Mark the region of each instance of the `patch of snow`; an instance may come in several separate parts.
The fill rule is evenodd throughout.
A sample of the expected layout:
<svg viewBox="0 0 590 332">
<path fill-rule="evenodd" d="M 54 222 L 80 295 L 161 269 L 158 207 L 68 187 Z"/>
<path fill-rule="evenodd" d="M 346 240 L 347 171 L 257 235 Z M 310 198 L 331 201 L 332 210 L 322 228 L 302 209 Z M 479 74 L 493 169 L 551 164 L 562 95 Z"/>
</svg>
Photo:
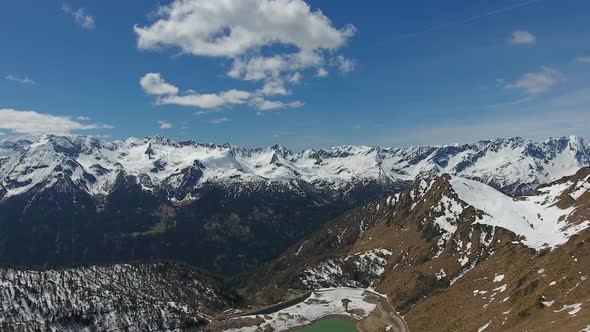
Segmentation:
<svg viewBox="0 0 590 332">
<path fill-rule="evenodd" d="M 561 309 L 555 310 L 553 311 L 557 313 L 559 312 L 566 311 L 567 311 L 570 316 L 576 316 L 577 313 L 581 310 L 582 304 L 583 303 L 576 303 L 578 304 L 564 305 L 563 305 Z"/>
<path fill-rule="evenodd" d="M 315 267 L 306 270 L 302 273 L 301 282 L 309 288 L 328 287 L 326 286 L 335 287 L 339 286 L 350 287 L 361 287 L 364 283 L 368 282 L 368 286 L 373 285 L 385 271 L 385 267 L 387 264 L 387 258 L 393 254 L 390 250 L 381 248 L 363 252 L 337 259 L 332 259 L 322 262 Z M 352 262 L 353 271 L 346 270 L 344 267 L 347 262 Z M 364 280 L 356 280 L 352 278 L 355 273 L 363 276 Z"/>
<path fill-rule="evenodd" d="M 433 207 L 433 212 L 442 214 L 434 219 L 433 224 L 437 226 L 442 233 L 437 242 L 438 250 L 434 257 L 435 258 L 439 257 L 444 250 L 445 246 L 457 229 L 457 221 L 463 212 L 463 206 L 457 201 L 446 196 L 443 196 L 437 206 Z"/>
<path fill-rule="evenodd" d="M 547 198 L 557 194 L 553 187 L 545 188 L 547 195 L 538 197 L 532 196 L 522 200 L 515 200 L 484 184 L 476 181 L 461 178 L 453 177 L 451 181 L 453 188 L 462 200 L 485 213 L 482 219 L 477 221 L 479 223 L 504 228 L 523 237 L 522 243 L 531 248 L 538 250 L 546 248 L 554 248 L 567 242 L 572 235 L 576 234 L 590 226 L 590 221 L 585 221 L 576 225 L 572 225 L 560 220 L 572 213 L 572 209 L 563 210 L 553 205 L 553 201 L 547 203 Z"/>
<path fill-rule="evenodd" d="M 490 320 L 488 323 L 480 327 L 477 331 L 477 332 L 481 332 L 485 330 L 490 326 L 491 322 Z"/>
<path fill-rule="evenodd" d="M 493 291 L 502 293 L 503 292 L 506 290 L 508 285 L 507 284 L 503 284 L 503 285 L 494 289 L 493 290 Z"/>
<path fill-rule="evenodd" d="M 437 280 L 440 280 L 446 277 L 447 275 L 445 271 L 441 268 L 439 272 L 435 273 L 435 276 Z"/>
<path fill-rule="evenodd" d="M 271 314 L 252 316 L 246 316 L 243 318 L 262 318 L 265 322 L 260 324 L 260 328 L 276 331 L 284 331 L 311 324 L 313 322 L 328 316 L 343 316 L 358 320 L 368 316 L 376 307 L 375 303 L 370 303 L 366 298 L 365 290 L 354 288 L 332 288 L 330 289 L 322 289 L 314 291 L 310 297 L 303 302 Z M 227 330 L 227 332 L 251 332 L 260 331 L 259 326 L 253 326 Z"/>
</svg>

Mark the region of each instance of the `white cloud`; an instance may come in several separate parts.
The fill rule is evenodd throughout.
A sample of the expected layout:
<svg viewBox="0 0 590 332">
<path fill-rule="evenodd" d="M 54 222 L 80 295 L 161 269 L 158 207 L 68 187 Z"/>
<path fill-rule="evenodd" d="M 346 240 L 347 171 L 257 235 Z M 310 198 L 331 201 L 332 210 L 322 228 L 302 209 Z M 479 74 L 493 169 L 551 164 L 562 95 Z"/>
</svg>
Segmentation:
<svg viewBox="0 0 590 332">
<path fill-rule="evenodd" d="M 329 73 L 325 68 L 321 67 L 317 70 L 315 77 L 319 77 L 321 78 L 326 77 L 330 74 Z"/>
<path fill-rule="evenodd" d="M 90 121 L 91 119 L 90 117 L 84 116 L 80 116 L 76 117 L 77 120 L 82 121 Z"/>
<path fill-rule="evenodd" d="M 161 97 L 157 100 L 157 104 L 162 105 L 168 105 L 189 106 L 207 109 L 213 109 L 232 104 L 243 104 L 247 102 L 251 95 L 251 93 L 244 91 L 231 89 L 233 90 L 224 91 L 218 94 L 214 93 L 204 94 L 193 93 L 182 95 L 169 95 Z"/>
<path fill-rule="evenodd" d="M 74 131 L 101 129 L 110 129 L 114 127 L 109 125 L 97 124 L 83 124 L 69 117 L 63 116 L 56 116 L 49 114 L 38 113 L 33 111 L 19 111 L 12 109 L 0 109 L 0 129 L 9 130 L 18 134 L 43 134 L 47 133 L 62 134 L 68 134 Z"/>
<path fill-rule="evenodd" d="M 254 107 L 260 111 L 266 111 L 283 109 L 290 108 L 299 108 L 305 105 L 301 101 L 289 102 L 275 101 L 267 100 L 261 97 L 256 97 L 252 99 L 251 103 Z"/>
<path fill-rule="evenodd" d="M 343 73 L 348 73 L 354 70 L 356 66 L 356 61 L 352 59 L 345 58 L 345 57 L 340 55 L 336 57 L 334 62 L 338 69 Z"/>
<path fill-rule="evenodd" d="M 173 128 L 173 125 L 170 123 L 160 120 L 159 119 L 158 123 L 160 127 L 160 129 L 169 129 Z"/>
<path fill-rule="evenodd" d="M 219 124 L 231 121 L 229 118 L 226 117 L 223 117 L 219 118 L 211 119 L 209 122 L 213 124 Z"/>
<path fill-rule="evenodd" d="M 174 95 L 178 94 L 179 90 L 176 86 L 166 83 L 161 77 L 160 73 L 149 73 L 140 78 L 140 84 L 143 90 L 147 93 L 153 95 Z"/>
<path fill-rule="evenodd" d="M 522 89 L 531 94 L 539 94 L 544 92 L 561 82 L 565 81 L 564 76 L 558 71 L 552 68 L 543 66 L 539 71 L 524 74 L 519 79 L 514 82 L 505 84 L 505 88 L 512 89 Z"/>
<path fill-rule="evenodd" d="M 244 91 L 234 89 L 217 94 L 213 93 L 205 94 L 200 94 L 190 90 L 184 94 L 179 95 L 180 88 L 168 83 L 162 78 L 160 73 L 149 73 L 140 78 L 140 84 L 143 90 L 148 94 L 159 96 L 155 103 L 158 105 L 170 105 L 189 106 L 207 109 L 214 109 L 229 104 L 245 104 L 251 96 L 251 93 Z"/>
<path fill-rule="evenodd" d="M 26 76 L 20 76 L 11 74 L 11 75 L 6 76 L 5 79 L 11 81 L 23 84 L 30 84 L 32 85 L 37 83 L 32 79 Z"/>
<path fill-rule="evenodd" d="M 160 19 L 149 27 L 134 26 L 134 30 L 138 36 L 138 47 L 142 49 L 151 49 L 170 46 L 179 47 L 183 52 L 195 55 L 234 58 L 249 52 L 274 44 L 292 45 L 303 51 L 326 50 L 335 51 L 344 45 L 349 37 L 355 34 L 356 30 L 351 24 L 341 29 L 334 28 L 330 20 L 318 10 L 313 12 L 304 0 L 175 0 L 168 6 L 161 6 L 156 14 Z"/>
<path fill-rule="evenodd" d="M 85 29 L 90 30 L 95 28 L 95 22 L 93 17 L 86 12 L 85 8 L 75 9 L 71 8 L 68 4 L 63 4 L 62 9 L 64 12 L 68 14 L 74 18 L 75 22 Z"/>
<path fill-rule="evenodd" d="M 288 78 L 288 81 L 293 84 L 300 84 L 303 78 L 303 76 L 301 73 L 297 72 L 296 72 Z"/>
<path fill-rule="evenodd" d="M 281 77 L 284 73 L 288 73 L 303 70 L 308 68 L 321 66 L 325 61 L 324 57 L 319 52 L 299 52 L 291 54 L 280 54 L 266 57 L 260 56 L 254 56 L 246 58 L 240 58 L 234 59 L 232 67 L 228 73 L 228 76 L 237 79 L 252 81 L 259 81 L 270 77 L 275 78 Z"/>
<path fill-rule="evenodd" d="M 262 90 L 260 91 L 265 95 L 270 96 L 277 95 L 281 95 L 285 96 L 291 94 L 291 92 L 285 88 L 285 82 L 281 80 L 270 80 L 266 82 L 265 83 Z"/>
<path fill-rule="evenodd" d="M 513 31 L 509 40 L 510 43 L 513 44 L 527 45 L 531 45 L 536 43 L 536 36 L 529 32 L 530 31 L 522 30 L 515 30 L 517 31 Z"/>
<path fill-rule="evenodd" d="M 582 63 L 590 63 L 590 56 L 581 56 L 576 58 L 576 61 Z"/>
<path fill-rule="evenodd" d="M 262 90 L 254 92 L 245 91 L 233 89 L 217 93 L 200 94 L 194 91 L 190 90 L 183 94 L 179 94 L 180 89 L 172 84 L 166 83 L 159 73 L 149 73 L 140 79 L 140 84 L 145 92 L 148 94 L 159 96 L 156 100 L 156 105 L 176 105 L 181 106 L 196 107 L 207 110 L 215 109 L 229 105 L 235 105 L 248 104 L 257 109 L 262 111 L 289 108 L 297 108 L 304 105 L 300 102 L 286 102 L 266 100 L 263 95 L 288 95 L 290 92 L 285 89 L 282 81 L 274 82 L 267 82 Z M 196 113 L 199 114 L 205 114 L 204 110 Z"/>
<path fill-rule="evenodd" d="M 230 59 L 232 63 L 227 75 L 234 79 L 250 81 L 262 81 L 265 85 L 258 91 L 265 95 L 287 95 L 292 94 L 285 84 L 300 84 L 303 77 L 301 72 L 312 68 L 316 70 L 327 65 L 336 67 L 345 73 L 354 69 L 354 62 L 336 54 L 356 32 L 356 28 L 350 24 L 339 29 L 319 10 L 313 11 L 304 0 L 176 0 L 170 4 L 159 8 L 154 15 L 158 20 L 148 26 L 135 26 L 134 30 L 138 37 L 137 44 L 139 49 L 159 49 L 169 47 L 178 48 L 185 54 Z M 278 45 L 282 47 L 270 48 Z"/>
</svg>

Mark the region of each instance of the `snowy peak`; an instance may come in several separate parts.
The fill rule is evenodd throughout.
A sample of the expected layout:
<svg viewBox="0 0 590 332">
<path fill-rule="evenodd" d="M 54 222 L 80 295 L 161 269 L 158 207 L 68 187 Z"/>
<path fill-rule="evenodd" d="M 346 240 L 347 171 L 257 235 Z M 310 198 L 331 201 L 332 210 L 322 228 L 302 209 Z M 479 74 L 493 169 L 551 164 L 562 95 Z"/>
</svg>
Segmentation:
<svg viewBox="0 0 590 332">
<path fill-rule="evenodd" d="M 590 226 L 590 215 L 586 212 L 590 206 L 589 202 L 582 199 L 588 197 L 590 188 L 588 181 L 589 168 L 585 168 L 576 175 L 541 187 L 533 194 L 514 199 L 480 182 L 457 177 L 453 177 L 450 182 L 459 199 L 483 213 L 476 222 L 482 224 L 504 228 L 514 233 L 522 238 L 522 243 L 529 247 L 537 250 L 556 247 L 565 244 L 572 235 L 576 234 Z"/>
<path fill-rule="evenodd" d="M 513 198 L 482 182 L 446 174 L 437 178 L 419 178 L 407 192 L 389 197 L 385 203 L 395 209 L 395 221 L 416 220 L 427 237 L 435 236 L 438 240 L 439 253 L 435 257 L 440 254 L 460 227 L 478 224 L 502 228 L 511 232 L 520 238 L 520 242 L 534 250 L 551 249 L 566 243 L 570 237 L 590 227 L 590 167 L 581 168 L 576 174 L 542 186 L 527 195 Z"/>
<path fill-rule="evenodd" d="M 562 179 L 548 184 L 542 185 L 522 199 L 535 199 L 544 203 L 542 204 L 556 206 L 562 209 L 566 209 L 573 208 L 577 210 L 590 200 L 590 167 L 583 167 L 575 175 L 563 177 Z"/>
<path fill-rule="evenodd" d="M 582 167 L 590 165 L 590 145 L 579 137 L 553 138 L 539 143 L 518 138 L 479 142 L 472 144 L 431 147 L 383 148 L 360 146 L 343 146 L 326 149 L 295 152 L 280 146 L 253 149 L 236 147 L 228 144 L 221 145 L 186 142 L 178 143 L 164 137 L 131 138 L 121 141 L 107 142 L 92 137 L 43 135 L 39 138 L 18 140 L 13 138 L 0 141 L 0 184 L 6 188 L 6 197 L 22 194 L 34 188 L 51 186 L 58 175 L 68 177 L 91 195 L 108 195 L 118 174 L 125 174 L 141 180 L 142 187 L 149 191 L 162 189 L 189 192 L 207 183 L 219 183 L 240 185 L 258 183 L 287 186 L 291 183 L 301 183 L 317 189 L 345 192 L 368 183 L 388 184 L 414 181 L 416 177 L 424 177 L 446 173 L 486 183 L 511 196 L 523 195 L 540 185 L 574 173 Z M 182 173 L 193 171 L 198 164 L 200 175 Z M 199 180 L 187 181 L 178 180 L 187 177 Z"/>
</svg>

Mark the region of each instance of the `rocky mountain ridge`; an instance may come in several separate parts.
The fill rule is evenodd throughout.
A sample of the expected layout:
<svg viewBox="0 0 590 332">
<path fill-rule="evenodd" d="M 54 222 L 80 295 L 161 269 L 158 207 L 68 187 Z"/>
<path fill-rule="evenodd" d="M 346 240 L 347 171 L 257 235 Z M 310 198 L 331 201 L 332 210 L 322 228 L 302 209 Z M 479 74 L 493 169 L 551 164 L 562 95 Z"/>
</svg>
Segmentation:
<svg viewBox="0 0 590 332">
<path fill-rule="evenodd" d="M 448 175 L 420 178 L 409 190 L 350 211 L 291 248 L 280 257 L 260 270 L 249 286 L 251 298 L 262 302 L 278 302 L 286 289 L 306 290 L 321 287 L 370 287 L 387 296 L 404 316 L 412 331 L 470 331 L 483 328 L 492 331 L 542 331 L 560 326 L 564 331 L 579 331 L 585 328 L 590 315 L 590 294 L 587 282 L 590 271 L 590 168 L 583 168 L 575 174 L 542 186 L 527 195 L 511 198 L 482 183 Z"/>
<path fill-rule="evenodd" d="M 468 331 L 484 329 L 491 331 L 542 331 L 558 326 L 565 330 L 578 331 L 585 328 L 589 317 L 590 289 L 587 284 L 590 271 L 590 167 L 584 167 L 575 174 L 541 186 L 527 195 L 512 198 L 483 183 L 446 174 L 420 177 L 407 190 L 351 210 L 325 225 L 255 273 L 241 277 L 243 281 L 232 286 L 243 289 L 248 303 L 256 307 L 279 302 L 294 292 L 327 287 L 349 287 L 373 289 L 385 295 L 404 317 L 412 331 Z M 7 268 L 0 269 L 3 327 L 21 331 L 49 328 L 79 330 L 99 327 L 177 330 L 207 330 L 214 319 L 214 330 L 247 326 L 252 330 L 269 324 L 265 317 L 223 320 L 217 314 L 240 305 L 239 298 L 227 286 L 190 268 L 171 264 L 154 263 L 35 271 Z"/>
<path fill-rule="evenodd" d="M 68 178 L 77 186 L 94 197 L 104 197 L 112 193 L 121 177 L 132 176 L 145 191 L 158 192 L 177 202 L 198 197 L 198 188 L 210 183 L 223 184 L 232 187 L 264 187 L 273 183 L 295 192 L 311 190 L 343 195 L 361 184 L 374 183 L 383 186 L 409 182 L 422 175 L 447 173 L 484 182 L 510 195 L 521 195 L 540 185 L 572 173 L 580 167 L 590 165 L 590 144 L 580 137 L 568 137 L 549 139 L 543 142 L 534 142 L 518 138 L 483 141 L 471 144 L 430 147 L 386 148 L 359 146 L 344 146 L 325 149 L 294 152 L 280 146 L 250 149 L 229 145 L 204 144 L 192 142 L 176 142 L 160 136 L 109 142 L 90 137 L 45 135 L 33 140 L 10 138 L 0 141 L 0 198 L 6 199 L 33 190 L 37 191 L 52 186 L 63 178 Z"/>
</svg>

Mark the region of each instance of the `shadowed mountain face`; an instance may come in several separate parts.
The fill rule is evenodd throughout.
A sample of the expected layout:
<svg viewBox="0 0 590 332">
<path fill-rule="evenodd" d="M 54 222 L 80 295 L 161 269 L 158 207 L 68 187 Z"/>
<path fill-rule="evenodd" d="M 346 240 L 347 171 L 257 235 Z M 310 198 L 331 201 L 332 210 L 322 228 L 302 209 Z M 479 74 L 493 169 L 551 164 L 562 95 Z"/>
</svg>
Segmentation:
<svg viewBox="0 0 590 332">
<path fill-rule="evenodd" d="M 590 149 L 585 141 L 576 137 L 553 139 L 540 143 L 515 139 L 488 141 L 459 146 L 411 148 L 378 148 L 347 146 L 322 150 L 294 152 L 278 146 L 262 149 L 249 149 L 226 145 L 214 145 L 189 142 L 178 143 L 162 137 L 107 142 L 87 137 L 48 136 L 27 140 L 6 139 L 0 142 L 0 263 L 25 265 L 67 265 L 84 262 L 113 262 L 134 260 L 167 259 L 179 260 L 217 272 L 232 274 L 251 269 L 279 255 L 287 248 L 325 223 L 349 209 L 403 190 L 409 186 L 416 176 L 431 176 L 445 172 L 484 182 L 510 195 L 519 194 L 578 169 L 590 162 Z"/>
</svg>

